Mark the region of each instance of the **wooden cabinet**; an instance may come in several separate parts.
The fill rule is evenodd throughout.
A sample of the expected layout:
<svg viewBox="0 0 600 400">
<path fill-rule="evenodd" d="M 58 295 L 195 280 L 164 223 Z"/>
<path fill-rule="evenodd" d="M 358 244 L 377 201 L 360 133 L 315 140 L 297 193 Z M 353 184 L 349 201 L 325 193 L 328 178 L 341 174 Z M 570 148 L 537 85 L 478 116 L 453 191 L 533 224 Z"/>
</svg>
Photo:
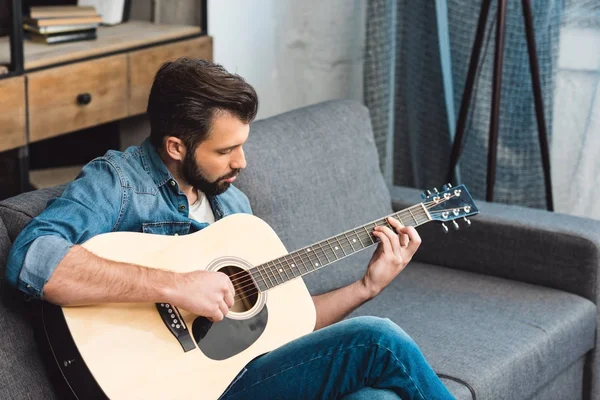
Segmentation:
<svg viewBox="0 0 600 400">
<path fill-rule="evenodd" d="M 98 39 L 94 41 L 75 42 L 50 46 L 29 41 L 24 42 L 24 75 L 12 78 L 0 79 L 0 152 L 27 144 L 27 119 L 29 123 L 29 142 L 35 142 L 145 112 L 149 93 L 156 72 L 163 62 L 185 56 L 212 60 L 212 38 L 201 34 L 200 28 L 195 26 L 160 25 L 141 21 L 131 21 L 120 25 L 98 28 Z M 0 36 L 0 64 L 7 61 L 3 57 L 11 53 L 8 38 Z"/>
<path fill-rule="evenodd" d="M 129 52 L 130 88 L 128 106 L 130 116 L 145 113 L 151 86 L 157 71 L 163 63 L 184 56 L 200 58 L 212 61 L 212 39 L 206 36 L 180 42 L 148 48 L 143 50 Z"/>
<path fill-rule="evenodd" d="M 0 199 L 17 194 L 29 188 L 31 182 L 38 184 L 49 177 L 58 177 L 61 172 L 57 169 L 41 171 L 38 177 L 30 175 L 28 158 L 34 148 L 45 148 L 47 139 L 73 132 L 91 132 L 87 128 L 145 113 L 149 92 L 156 72 L 163 62 L 185 56 L 203 58 L 212 61 L 212 40 L 200 26 L 161 24 L 145 21 L 132 20 L 121 24 L 97 27 L 97 40 L 48 45 L 27 40 L 18 42 L 16 53 L 8 36 L 0 36 L 0 165 L 15 165 L 14 169 L 0 168 Z M 66 169 L 63 178 L 51 181 L 51 185 L 62 183 L 71 178 L 76 169 Z M 3 65 L 17 65 L 8 75 Z M 11 53 L 17 54 L 16 60 L 12 60 Z M 204 19 L 207 11 L 204 7 L 202 13 Z M 60 138 L 47 143 L 58 143 Z M 206 19 L 200 24 L 206 27 Z M 27 149 L 28 143 L 34 146 Z"/>
<path fill-rule="evenodd" d="M 0 151 L 10 150 L 25 145 L 27 141 L 26 138 L 26 109 L 25 86 L 25 80 L 23 76 L 0 80 Z"/>
<path fill-rule="evenodd" d="M 30 132 L 30 142 L 34 142 L 81 129 L 123 118 L 127 116 L 127 55 L 117 55 L 49 69 L 28 74 L 28 97 Z"/>
</svg>

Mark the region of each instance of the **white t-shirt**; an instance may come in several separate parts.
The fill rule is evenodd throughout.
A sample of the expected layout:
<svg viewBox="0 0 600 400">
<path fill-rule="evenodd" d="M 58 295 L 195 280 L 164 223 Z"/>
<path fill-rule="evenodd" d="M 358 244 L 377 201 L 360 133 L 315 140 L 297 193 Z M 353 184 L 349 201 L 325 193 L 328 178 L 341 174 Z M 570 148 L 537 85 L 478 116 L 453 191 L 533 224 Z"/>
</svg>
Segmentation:
<svg viewBox="0 0 600 400">
<path fill-rule="evenodd" d="M 190 206 L 189 211 L 189 217 L 197 222 L 213 224 L 215 221 L 214 215 L 210 203 L 204 193 L 198 190 L 197 190 L 198 197 L 197 201 Z"/>
</svg>

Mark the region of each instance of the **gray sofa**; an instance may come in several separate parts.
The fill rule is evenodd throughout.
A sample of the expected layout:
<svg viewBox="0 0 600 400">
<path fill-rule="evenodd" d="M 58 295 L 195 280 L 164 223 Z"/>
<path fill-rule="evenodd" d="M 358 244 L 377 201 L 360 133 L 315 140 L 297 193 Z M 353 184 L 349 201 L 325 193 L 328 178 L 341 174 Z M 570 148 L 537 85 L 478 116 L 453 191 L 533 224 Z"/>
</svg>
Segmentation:
<svg viewBox="0 0 600 400">
<path fill-rule="evenodd" d="M 433 223 L 418 228 L 424 243 L 407 269 L 377 298 L 367 303 L 353 314 L 385 316 L 396 322 L 415 339 L 436 371 L 458 399 L 599 399 L 596 331 L 600 237 L 600 222 L 537 210 L 477 201 L 481 214 L 472 219 L 472 226 L 446 235 Z M 290 251 L 360 225 L 421 201 L 418 190 L 402 188 L 389 192 L 381 176 L 367 109 L 353 101 L 333 101 L 305 108 L 254 123 L 246 149 L 248 166 L 236 184 L 249 196 L 255 213 L 271 225 Z M 60 194 L 62 187 L 28 193 L 0 202 L 0 331 L 0 399 L 43 399 L 55 397 L 38 357 L 29 318 L 27 301 L 4 281 L 4 264 L 11 243 L 25 224 L 43 209 L 48 199 Z M 305 281 L 312 293 L 319 293 L 348 283 L 362 276 L 372 251 L 367 250 L 306 277 Z"/>
</svg>

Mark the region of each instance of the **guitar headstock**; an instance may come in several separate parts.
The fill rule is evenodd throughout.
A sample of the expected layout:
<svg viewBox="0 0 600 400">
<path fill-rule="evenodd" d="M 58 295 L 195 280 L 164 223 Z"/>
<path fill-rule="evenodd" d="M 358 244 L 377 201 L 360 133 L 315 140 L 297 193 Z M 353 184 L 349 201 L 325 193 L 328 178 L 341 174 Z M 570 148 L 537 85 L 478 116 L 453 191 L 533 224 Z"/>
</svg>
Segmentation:
<svg viewBox="0 0 600 400">
<path fill-rule="evenodd" d="M 435 187 L 432 192 L 428 190 L 423 192 L 422 196 L 424 200 L 423 204 L 427 210 L 432 221 L 438 221 L 442 223 L 442 228 L 446 234 L 449 229 L 445 223 L 450 222 L 455 230 L 460 229 L 457 220 L 461 219 L 465 222 L 466 226 L 471 226 L 471 221 L 467 217 L 478 214 L 479 211 L 465 185 L 460 185 L 453 188 L 451 184 L 447 184 L 442 187 L 441 193 Z"/>
</svg>

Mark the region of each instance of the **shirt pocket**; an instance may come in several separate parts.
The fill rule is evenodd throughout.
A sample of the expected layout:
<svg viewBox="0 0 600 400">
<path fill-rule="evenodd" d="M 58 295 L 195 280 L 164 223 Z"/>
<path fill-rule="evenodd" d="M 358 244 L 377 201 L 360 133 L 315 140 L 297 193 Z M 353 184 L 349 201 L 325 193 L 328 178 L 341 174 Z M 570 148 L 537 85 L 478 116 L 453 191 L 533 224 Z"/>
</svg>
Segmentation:
<svg viewBox="0 0 600 400">
<path fill-rule="evenodd" d="M 162 235 L 185 235 L 189 233 L 191 222 L 155 222 L 151 223 L 142 223 L 142 232 L 146 233 Z"/>
</svg>

